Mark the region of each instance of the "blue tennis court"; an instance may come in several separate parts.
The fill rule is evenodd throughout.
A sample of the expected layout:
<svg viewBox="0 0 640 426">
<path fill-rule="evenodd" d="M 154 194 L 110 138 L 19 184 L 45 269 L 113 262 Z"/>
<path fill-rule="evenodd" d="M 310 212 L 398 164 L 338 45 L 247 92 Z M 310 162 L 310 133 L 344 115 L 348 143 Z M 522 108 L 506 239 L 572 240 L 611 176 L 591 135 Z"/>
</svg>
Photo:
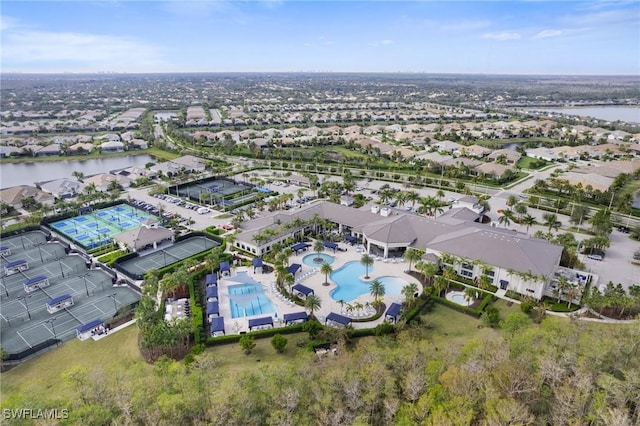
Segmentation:
<svg viewBox="0 0 640 426">
<path fill-rule="evenodd" d="M 104 244 L 110 242 L 112 236 L 141 226 L 141 223 L 148 219 L 154 218 L 154 216 L 126 204 L 120 204 L 86 214 L 52 223 L 49 226 L 55 231 L 60 233 L 84 247 L 88 249 L 94 248 Z"/>
</svg>

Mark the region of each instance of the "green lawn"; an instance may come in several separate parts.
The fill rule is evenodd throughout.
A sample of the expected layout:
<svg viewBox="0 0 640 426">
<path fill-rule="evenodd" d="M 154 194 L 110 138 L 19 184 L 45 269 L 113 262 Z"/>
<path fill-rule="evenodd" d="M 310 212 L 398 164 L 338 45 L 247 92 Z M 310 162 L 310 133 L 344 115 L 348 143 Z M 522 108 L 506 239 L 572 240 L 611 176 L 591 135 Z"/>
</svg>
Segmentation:
<svg viewBox="0 0 640 426">
<path fill-rule="evenodd" d="M 128 360 L 137 361 L 142 360 L 137 344 L 138 334 L 138 327 L 133 325 L 110 335 L 98 341 L 90 339 L 83 342 L 77 339 L 64 343 L 60 347 L 39 355 L 24 362 L 7 372 L 2 374 L 0 388 L 3 399 L 18 390 L 38 395 L 43 394 L 50 394 L 53 390 L 58 394 L 64 392 L 64 388 L 59 386 L 61 374 L 72 367 L 91 367 L 99 365 L 108 370 L 110 365 Z"/>
<path fill-rule="evenodd" d="M 519 159 L 519 160 L 517 164 L 522 169 L 540 169 L 550 164 L 550 163 L 544 160 L 532 158 L 533 157 L 524 156 Z M 532 164 L 533 164 L 537 162 L 538 163 L 540 164 L 535 167 L 534 168 Z"/>
</svg>

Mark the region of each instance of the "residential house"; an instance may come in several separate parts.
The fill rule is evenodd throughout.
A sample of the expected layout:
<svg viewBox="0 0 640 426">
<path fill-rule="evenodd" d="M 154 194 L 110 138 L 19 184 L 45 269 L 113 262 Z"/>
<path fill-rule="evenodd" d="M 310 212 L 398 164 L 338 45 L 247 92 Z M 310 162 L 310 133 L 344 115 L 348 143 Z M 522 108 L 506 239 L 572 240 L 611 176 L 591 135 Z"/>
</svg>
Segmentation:
<svg viewBox="0 0 640 426">
<path fill-rule="evenodd" d="M 101 173 L 89 177 L 85 177 L 83 181 L 86 185 L 94 184 L 97 191 L 104 192 L 108 191 L 109 185 L 114 181 L 124 188 L 128 188 L 132 180 L 124 176 L 111 174 L 107 173 Z"/>
<path fill-rule="evenodd" d="M 56 199 L 51 194 L 47 193 L 36 187 L 25 185 L 22 185 L 0 190 L 0 201 L 16 209 L 23 208 L 23 201 L 27 198 L 32 197 L 35 201 L 44 205 L 53 205 Z"/>
<path fill-rule="evenodd" d="M 85 185 L 81 182 L 66 178 L 58 179 L 52 181 L 39 183 L 38 186 L 44 191 L 52 195 L 58 199 L 63 199 L 72 198 L 81 193 Z"/>
<path fill-rule="evenodd" d="M 40 148 L 35 154 L 37 157 L 52 156 L 56 156 L 61 154 L 62 153 L 61 146 L 60 144 L 55 143 Z"/>
<path fill-rule="evenodd" d="M 489 177 L 496 179 L 500 179 L 509 171 L 513 170 L 513 165 L 504 165 L 493 162 L 490 163 L 484 163 L 476 167 L 475 170 L 477 174 L 482 176 Z"/>
<path fill-rule="evenodd" d="M 123 142 L 115 141 L 107 141 L 109 142 L 105 142 L 101 143 L 101 152 L 106 153 L 119 152 L 123 152 L 125 147 Z"/>
<path fill-rule="evenodd" d="M 487 157 L 488 160 L 496 161 L 502 158 L 508 164 L 513 164 L 517 163 L 522 156 L 522 154 L 516 150 L 506 149 L 502 149 L 491 152 Z"/>
<path fill-rule="evenodd" d="M 543 147 L 538 148 L 528 149 L 527 148 L 526 153 L 528 157 L 540 159 L 547 161 L 557 161 L 558 157 L 551 149 Z"/>
<path fill-rule="evenodd" d="M 90 153 L 93 149 L 94 145 L 90 143 L 83 143 L 79 142 L 77 143 L 72 145 L 67 148 L 66 153 L 68 155 L 77 155 L 86 154 Z"/>
</svg>

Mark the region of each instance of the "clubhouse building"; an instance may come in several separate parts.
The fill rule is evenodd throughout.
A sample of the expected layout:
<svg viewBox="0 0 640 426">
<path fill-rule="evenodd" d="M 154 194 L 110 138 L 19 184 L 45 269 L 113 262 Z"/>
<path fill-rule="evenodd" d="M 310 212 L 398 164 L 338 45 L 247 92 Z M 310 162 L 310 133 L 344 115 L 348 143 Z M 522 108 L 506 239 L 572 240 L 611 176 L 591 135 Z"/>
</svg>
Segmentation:
<svg viewBox="0 0 640 426">
<path fill-rule="evenodd" d="M 461 277 L 476 279 L 483 275 L 488 276 L 495 287 L 540 299 L 551 292 L 550 287 L 559 264 L 563 248 L 548 241 L 513 231 L 501 229 L 476 222 L 482 215 L 482 211 L 475 208 L 474 203 L 455 207 L 437 217 L 425 217 L 411 212 L 389 209 L 376 213 L 323 201 L 298 209 L 251 220 L 244 222 L 233 246 L 258 256 L 270 251 L 275 243 L 281 244 L 290 237 L 297 239 L 316 227 L 327 229 L 329 224 L 347 239 L 361 244 L 369 254 L 386 258 L 402 256 L 408 247 L 425 250 L 424 260 L 437 262 L 441 266 L 452 266 Z"/>
</svg>

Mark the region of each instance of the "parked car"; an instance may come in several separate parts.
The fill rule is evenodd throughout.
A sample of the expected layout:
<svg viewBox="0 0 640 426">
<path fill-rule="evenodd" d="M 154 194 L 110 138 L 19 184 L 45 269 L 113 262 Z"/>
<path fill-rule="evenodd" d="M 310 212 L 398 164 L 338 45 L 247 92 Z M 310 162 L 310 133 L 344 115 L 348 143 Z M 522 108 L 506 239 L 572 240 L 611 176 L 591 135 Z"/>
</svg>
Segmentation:
<svg viewBox="0 0 640 426">
<path fill-rule="evenodd" d="M 624 226 L 620 226 L 619 228 L 618 226 L 618 230 L 623 233 L 627 234 L 630 233 L 630 229 L 628 227 Z"/>
<path fill-rule="evenodd" d="M 226 224 L 221 227 L 224 229 L 230 231 L 234 229 L 233 225 L 229 224 Z"/>
<path fill-rule="evenodd" d="M 589 254 L 587 257 L 590 259 L 594 260 L 601 261 L 603 260 L 603 256 L 598 254 Z"/>
</svg>

